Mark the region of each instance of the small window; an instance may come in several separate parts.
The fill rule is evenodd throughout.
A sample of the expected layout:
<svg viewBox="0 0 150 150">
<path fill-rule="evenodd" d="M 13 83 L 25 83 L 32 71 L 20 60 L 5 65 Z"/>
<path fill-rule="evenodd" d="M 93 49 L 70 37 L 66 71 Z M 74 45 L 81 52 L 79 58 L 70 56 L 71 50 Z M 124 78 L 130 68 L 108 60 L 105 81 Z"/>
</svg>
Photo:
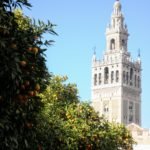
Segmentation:
<svg viewBox="0 0 150 150">
<path fill-rule="evenodd" d="M 124 84 L 126 80 L 125 77 L 125 71 L 123 71 L 123 82 Z"/>
<path fill-rule="evenodd" d="M 135 88 L 137 85 L 136 86 L 137 82 L 137 76 L 135 74 L 135 76 L 134 80 L 135 78 L 134 82 Z"/>
<path fill-rule="evenodd" d="M 138 131 L 137 134 L 138 136 L 142 136 L 143 134 L 143 132 L 142 131 Z"/>
<path fill-rule="evenodd" d="M 105 105 L 104 108 L 104 113 L 110 112 L 109 111 L 108 105 Z"/>
<path fill-rule="evenodd" d="M 129 118 L 129 122 L 133 122 L 133 115 L 130 115 Z"/>
<path fill-rule="evenodd" d="M 94 86 L 98 85 L 97 84 L 97 74 L 94 74 Z"/>
<path fill-rule="evenodd" d="M 115 82 L 114 81 L 114 71 L 111 71 L 111 83 Z"/>
<path fill-rule="evenodd" d="M 138 88 L 140 88 L 140 77 L 138 75 Z"/>
<path fill-rule="evenodd" d="M 125 49 L 126 47 L 126 42 L 123 38 L 122 43 L 122 48 Z"/>
<path fill-rule="evenodd" d="M 109 71 L 108 67 L 105 67 L 104 72 L 104 83 L 107 84 L 108 84 L 109 75 Z"/>
<path fill-rule="evenodd" d="M 113 50 L 115 49 L 115 40 L 113 39 L 111 39 L 110 44 L 110 49 Z"/>
<path fill-rule="evenodd" d="M 119 82 L 119 71 L 117 69 L 116 74 L 116 82 Z"/>
<path fill-rule="evenodd" d="M 128 71 L 126 74 L 126 82 L 128 85 Z"/>
<path fill-rule="evenodd" d="M 101 83 L 101 73 L 99 73 L 99 86 Z"/>
<path fill-rule="evenodd" d="M 133 69 L 131 67 L 130 72 L 130 84 L 132 87 L 133 83 Z"/>
<path fill-rule="evenodd" d="M 133 102 L 130 102 L 129 105 L 129 110 L 132 111 L 133 109 Z"/>
<path fill-rule="evenodd" d="M 123 48 L 125 45 L 125 40 L 123 38 L 122 43 Z"/>
</svg>

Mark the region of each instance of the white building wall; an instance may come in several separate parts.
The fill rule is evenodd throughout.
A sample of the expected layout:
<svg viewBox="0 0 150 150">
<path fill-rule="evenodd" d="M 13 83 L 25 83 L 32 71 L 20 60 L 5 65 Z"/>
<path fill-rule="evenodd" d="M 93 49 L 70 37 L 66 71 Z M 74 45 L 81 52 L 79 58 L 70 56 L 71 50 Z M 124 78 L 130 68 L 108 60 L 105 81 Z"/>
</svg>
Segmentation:
<svg viewBox="0 0 150 150">
<path fill-rule="evenodd" d="M 104 115 L 110 121 L 115 121 L 120 123 L 129 124 L 133 122 L 140 125 L 141 123 L 141 83 L 138 83 L 138 77 L 141 81 L 141 65 L 140 58 L 136 61 L 132 60 L 127 46 L 128 44 L 128 32 L 127 27 L 124 23 L 124 18 L 121 11 L 121 5 L 119 1 L 114 2 L 114 10 L 111 19 L 111 24 L 107 27 L 106 32 L 106 49 L 102 60 L 96 60 L 96 54 L 93 55 L 92 62 L 92 106 L 98 111 L 100 115 Z M 99 74 L 101 74 L 101 78 L 99 78 Z M 101 80 L 101 82 L 98 81 Z M 125 77 L 124 75 L 125 72 Z"/>
</svg>

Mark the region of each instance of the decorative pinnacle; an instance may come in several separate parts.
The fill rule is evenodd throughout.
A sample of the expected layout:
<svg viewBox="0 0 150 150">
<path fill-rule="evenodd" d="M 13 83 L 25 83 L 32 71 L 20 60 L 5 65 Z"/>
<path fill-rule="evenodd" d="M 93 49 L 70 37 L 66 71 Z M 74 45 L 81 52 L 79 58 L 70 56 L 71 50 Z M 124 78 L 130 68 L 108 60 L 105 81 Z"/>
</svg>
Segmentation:
<svg viewBox="0 0 150 150">
<path fill-rule="evenodd" d="M 139 59 L 141 55 L 140 53 L 140 49 L 138 49 L 138 55 Z"/>
<path fill-rule="evenodd" d="M 96 55 L 96 45 L 93 49 L 94 55 Z"/>
</svg>

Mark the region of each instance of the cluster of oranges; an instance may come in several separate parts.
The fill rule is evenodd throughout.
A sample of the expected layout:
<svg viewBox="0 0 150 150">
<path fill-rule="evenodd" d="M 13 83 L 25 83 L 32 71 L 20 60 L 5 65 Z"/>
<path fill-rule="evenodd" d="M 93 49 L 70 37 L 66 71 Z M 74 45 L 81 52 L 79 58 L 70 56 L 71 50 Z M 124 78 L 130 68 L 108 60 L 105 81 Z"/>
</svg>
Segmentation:
<svg viewBox="0 0 150 150">
<path fill-rule="evenodd" d="M 29 80 L 25 80 L 20 86 L 19 84 L 20 91 L 18 95 L 17 93 L 17 100 L 19 100 L 19 102 L 23 104 L 27 102 L 31 97 L 33 97 L 37 96 L 37 95 L 40 90 L 40 85 L 37 83 L 35 83 Z M 19 61 L 19 64 L 21 67 L 22 70 L 23 68 L 23 72 L 28 75 L 29 73 L 28 69 L 27 69 L 28 67 L 31 68 L 31 71 L 34 70 L 34 66 L 30 64 L 29 66 L 28 61 L 28 59 L 27 58 L 23 58 L 23 59 Z M 24 54 L 27 54 L 28 56 L 28 53 L 32 54 L 37 55 L 39 51 L 39 47 L 34 45 L 35 46 L 30 45 L 32 46 L 28 46 L 24 52 Z M 19 48 L 18 49 L 18 44 L 15 42 L 13 42 L 10 44 L 10 48 L 14 50 L 18 50 Z M 35 36 L 34 39 L 37 40 L 38 38 L 38 36 Z M 0 96 L 0 100 L 2 99 Z"/>
<path fill-rule="evenodd" d="M 24 84 L 21 85 L 21 87 L 22 95 L 21 93 L 17 95 L 17 100 L 18 98 L 19 102 L 23 104 L 27 102 L 28 100 L 29 99 L 33 97 L 37 96 L 37 95 L 40 90 L 40 86 L 37 82 L 37 85 L 36 83 L 32 91 L 30 88 L 31 84 L 30 86 L 30 81 L 25 81 Z"/>
<path fill-rule="evenodd" d="M 38 54 L 39 48 L 35 47 L 29 47 L 28 50 L 28 52 L 31 52 L 35 54 L 36 56 L 37 52 Z"/>
<path fill-rule="evenodd" d="M 29 47 L 27 51 L 32 53 L 36 55 L 39 51 L 39 48 L 35 47 L 31 48 L 33 47 Z M 20 61 L 20 65 L 23 67 L 24 67 L 28 64 L 27 63 L 25 60 L 21 60 L 23 61 Z"/>
</svg>

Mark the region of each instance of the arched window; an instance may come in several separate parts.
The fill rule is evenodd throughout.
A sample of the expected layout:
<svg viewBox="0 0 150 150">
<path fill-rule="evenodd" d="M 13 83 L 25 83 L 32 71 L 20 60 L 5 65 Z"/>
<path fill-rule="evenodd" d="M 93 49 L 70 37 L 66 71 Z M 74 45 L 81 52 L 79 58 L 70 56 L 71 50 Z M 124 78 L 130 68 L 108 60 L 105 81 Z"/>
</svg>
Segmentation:
<svg viewBox="0 0 150 150">
<path fill-rule="evenodd" d="M 133 68 L 131 68 L 130 71 L 130 84 L 132 87 L 133 83 Z"/>
<path fill-rule="evenodd" d="M 104 113 L 105 113 L 109 112 L 109 108 L 108 104 L 105 104 L 104 107 Z"/>
<path fill-rule="evenodd" d="M 119 82 L 119 71 L 117 69 L 116 74 L 116 82 Z"/>
<path fill-rule="evenodd" d="M 109 71 L 108 67 L 105 67 L 104 72 L 104 84 L 108 84 L 109 75 Z"/>
<path fill-rule="evenodd" d="M 126 74 L 126 82 L 128 85 L 128 77 L 129 79 L 128 75 L 128 71 Z"/>
<path fill-rule="evenodd" d="M 101 73 L 99 73 L 99 86 L 101 83 Z"/>
<path fill-rule="evenodd" d="M 114 71 L 111 71 L 111 83 L 113 83 L 114 79 Z"/>
<path fill-rule="evenodd" d="M 123 71 L 123 83 L 127 82 L 126 81 L 125 76 L 125 71 Z"/>
<path fill-rule="evenodd" d="M 138 75 L 138 88 L 140 88 L 140 77 Z"/>
<path fill-rule="evenodd" d="M 122 47 L 126 46 L 125 45 L 125 40 L 123 38 L 122 43 Z"/>
<path fill-rule="evenodd" d="M 115 40 L 113 39 L 111 39 L 110 44 L 110 49 L 113 50 L 115 49 Z"/>
<path fill-rule="evenodd" d="M 136 86 L 137 83 L 137 76 L 135 74 L 134 82 L 135 88 L 137 85 Z"/>
<path fill-rule="evenodd" d="M 97 84 L 97 74 L 94 74 L 94 86 L 98 85 Z"/>
<path fill-rule="evenodd" d="M 126 42 L 123 38 L 122 43 L 122 48 L 125 49 L 126 49 L 127 45 L 126 47 Z"/>
</svg>

